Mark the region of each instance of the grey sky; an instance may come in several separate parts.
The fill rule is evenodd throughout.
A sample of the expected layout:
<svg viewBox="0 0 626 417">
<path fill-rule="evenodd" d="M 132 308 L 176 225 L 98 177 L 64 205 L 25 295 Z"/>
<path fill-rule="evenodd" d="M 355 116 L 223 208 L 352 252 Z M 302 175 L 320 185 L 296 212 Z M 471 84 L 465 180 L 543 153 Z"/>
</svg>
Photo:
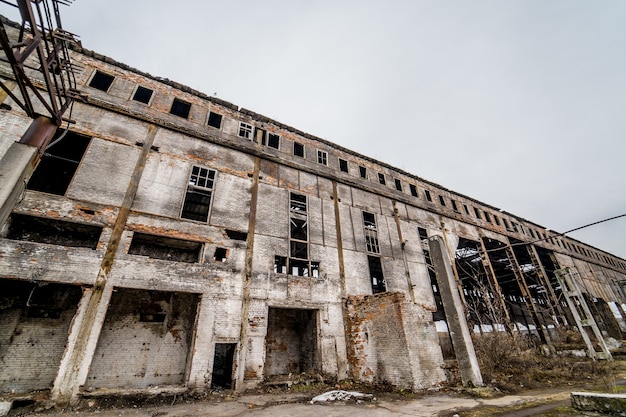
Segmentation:
<svg viewBox="0 0 626 417">
<path fill-rule="evenodd" d="M 626 116 L 626 1 L 535 0 L 409 1 L 282 0 L 250 1 L 76 0 L 72 6 L 62 8 L 64 28 L 80 36 L 83 46 L 152 74 L 169 78 L 390 164 L 559 232 L 626 212 Z M 626 258 L 626 217 L 572 234 L 571 236 Z"/>
</svg>

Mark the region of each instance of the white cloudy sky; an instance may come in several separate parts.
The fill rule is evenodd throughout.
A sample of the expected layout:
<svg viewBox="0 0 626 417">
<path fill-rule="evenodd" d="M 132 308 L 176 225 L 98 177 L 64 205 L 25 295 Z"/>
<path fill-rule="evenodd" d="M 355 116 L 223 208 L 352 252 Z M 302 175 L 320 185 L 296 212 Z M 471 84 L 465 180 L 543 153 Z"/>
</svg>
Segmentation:
<svg viewBox="0 0 626 417">
<path fill-rule="evenodd" d="M 72 6 L 61 8 L 64 28 L 80 36 L 84 46 L 156 76 L 166 77 L 382 161 L 560 232 L 626 212 L 626 1 L 620 0 L 585 1 L 575 0 L 388 0 L 384 2 L 367 0 L 176 0 L 76 0 Z M 626 217 L 571 234 L 577 238 L 626 259 Z"/>
</svg>

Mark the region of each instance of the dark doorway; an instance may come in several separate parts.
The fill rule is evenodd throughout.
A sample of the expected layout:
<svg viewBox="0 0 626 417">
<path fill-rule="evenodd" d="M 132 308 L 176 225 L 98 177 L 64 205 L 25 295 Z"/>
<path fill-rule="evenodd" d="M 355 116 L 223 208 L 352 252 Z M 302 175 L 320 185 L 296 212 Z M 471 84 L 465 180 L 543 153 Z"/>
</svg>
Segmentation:
<svg viewBox="0 0 626 417">
<path fill-rule="evenodd" d="M 300 373 L 318 370 L 317 327 L 317 320 L 318 310 L 270 308 L 268 319 L 268 330 L 266 338 L 266 352 L 265 373 L 266 377 Z"/>
<path fill-rule="evenodd" d="M 219 388 L 232 389 L 232 382 L 233 362 L 236 345 L 235 343 L 215 343 L 215 350 L 211 384 L 212 388 Z"/>
</svg>

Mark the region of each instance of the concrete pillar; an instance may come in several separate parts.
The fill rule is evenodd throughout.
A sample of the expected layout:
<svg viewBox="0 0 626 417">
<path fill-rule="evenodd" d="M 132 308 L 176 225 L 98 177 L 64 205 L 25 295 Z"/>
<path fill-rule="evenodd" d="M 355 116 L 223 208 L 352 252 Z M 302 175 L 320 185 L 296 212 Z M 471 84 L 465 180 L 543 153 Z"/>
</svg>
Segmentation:
<svg viewBox="0 0 626 417">
<path fill-rule="evenodd" d="M 445 244 L 441 236 L 434 236 L 429 239 L 430 253 L 438 283 L 451 339 L 458 363 L 462 381 L 464 385 L 482 386 L 483 382 L 465 314 L 464 308 L 457 287 L 450 259 L 445 249 Z"/>
<path fill-rule="evenodd" d="M 214 350 L 212 345 L 213 343 L 214 323 L 215 319 L 214 306 L 210 297 L 206 294 L 204 294 L 199 304 L 197 316 L 196 331 L 194 343 L 191 352 L 191 362 L 188 381 L 189 386 L 199 388 L 209 383 L 212 368 Z"/>
</svg>

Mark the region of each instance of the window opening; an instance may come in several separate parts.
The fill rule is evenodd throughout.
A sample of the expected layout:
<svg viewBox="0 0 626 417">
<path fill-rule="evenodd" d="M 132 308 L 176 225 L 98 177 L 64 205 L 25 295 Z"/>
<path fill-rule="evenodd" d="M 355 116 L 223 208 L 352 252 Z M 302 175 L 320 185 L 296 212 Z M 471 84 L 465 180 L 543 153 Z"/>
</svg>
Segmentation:
<svg viewBox="0 0 626 417">
<path fill-rule="evenodd" d="M 241 241 L 247 241 L 247 232 L 243 232 L 229 229 L 225 229 L 225 232 L 229 239 Z"/>
<path fill-rule="evenodd" d="M 386 285 L 383 274 L 381 261 L 380 257 L 374 256 L 368 256 L 368 263 L 369 269 L 372 288 L 372 291 L 375 295 L 377 293 L 381 293 L 386 291 Z"/>
<path fill-rule="evenodd" d="M 277 149 L 279 149 L 279 135 L 271 133 L 269 133 L 268 136 L 268 146 Z"/>
<path fill-rule="evenodd" d="M 340 157 L 339 162 L 340 171 L 348 173 L 348 164 L 347 160 L 341 159 Z"/>
<path fill-rule="evenodd" d="M 31 177 L 26 188 L 33 190 L 59 195 L 65 194 L 75 174 L 91 140 L 91 138 L 70 131 L 59 141 L 52 139 L 51 143 L 45 151 L 37 167 Z M 58 138 L 63 132 L 59 132 L 54 138 Z"/>
<path fill-rule="evenodd" d="M 107 74 L 98 70 L 97 69 L 91 80 L 89 86 L 105 92 L 107 92 L 113 82 L 115 78 L 114 76 Z"/>
<path fill-rule="evenodd" d="M 418 191 L 416 185 L 412 184 L 410 184 L 410 191 L 412 196 L 414 197 L 418 197 Z"/>
<path fill-rule="evenodd" d="M 226 262 L 227 258 L 227 249 L 222 247 L 217 247 L 214 253 L 213 260 L 219 262 Z"/>
<path fill-rule="evenodd" d="M 386 181 L 385 177 L 383 173 L 378 173 L 378 179 L 380 184 L 385 185 L 386 185 Z"/>
<path fill-rule="evenodd" d="M 318 153 L 318 163 L 323 165 L 327 165 L 327 152 L 319 150 L 318 149 L 317 155 Z"/>
<path fill-rule="evenodd" d="M 496 225 L 500 226 L 500 221 L 498 217 L 494 215 L 493 217 Z"/>
<path fill-rule="evenodd" d="M 200 242 L 190 241 L 179 239 L 140 233 L 135 232 L 131 241 L 128 254 L 146 256 L 153 259 L 157 259 L 180 262 L 195 263 L 199 261 L 202 245 Z"/>
<path fill-rule="evenodd" d="M 440 195 L 438 195 L 439 200 L 440 204 L 441 205 L 445 207 L 446 205 L 446 203 L 444 197 Z"/>
<path fill-rule="evenodd" d="M 360 166 L 359 165 L 359 169 L 360 177 L 363 178 L 367 178 L 367 171 L 366 167 Z"/>
<path fill-rule="evenodd" d="M 479 209 L 475 207 L 474 208 L 473 207 L 474 211 L 474 212 L 477 219 L 481 219 L 481 215 Z"/>
<path fill-rule="evenodd" d="M 362 215 L 363 215 L 363 219 L 365 236 L 366 250 L 371 253 L 380 253 L 379 243 L 378 239 L 376 219 L 374 214 L 364 211 Z"/>
<path fill-rule="evenodd" d="M 399 179 L 394 179 L 395 185 L 396 190 L 401 191 L 402 191 L 402 187 L 401 180 Z"/>
<path fill-rule="evenodd" d="M 295 156 L 304 157 L 304 145 L 300 143 L 296 142 L 294 142 L 293 147 L 293 153 Z"/>
<path fill-rule="evenodd" d="M 181 214 L 181 218 L 205 222 L 207 222 L 211 203 L 216 171 L 194 165 L 191 172 L 188 183 L 182 210 Z"/>
<path fill-rule="evenodd" d="M 279 273 L 286 274 L 287 272 L 287 257 L 276 255 L 274 261 L 274 272 Z"/>
<path fill-rule="evenodd" d="M 508 222 L 507 219 L 503 218 L 502 219 L 503 223 L 506 229 L 509 230 L 510 230 L 510 227 Z"/>
<path fill-rule="evenodd" d="M 267 132 L 263 129 L 256 127 L 254 130 L 254 140 L 253 140 L 255 143 L 260 144 L 264 146 L 266 145 L 266 136 Z"/>
<path fill-rule="evenodd" d="M 469 215 L 470 215 L 470 211 L 468 205 L 464 203 L 463 202 L 463 207 L 466 214 Z"/>
<path fill-rule="evenodd" d="M 132 100 L 140 102 L 145 104 L 149 104 L 153 94 L 153 90 L 147 88 L 142 86 L 138 86 L 133 96 Z"/>
<path fill-rule="evenodd" d="M 236 343 L 216 343 L 213 364 L 211 382 L 211 387 L 214 388 L 233 389 L 233 383 L 232 376 L 233 372 L 234 356 L 236 348 Z"/>
<path fill-rule="evenodd" d="M 240 122 L 238 136 L 244 138 L 248 139 L 252 139 L 253 126 L 249 124 L 244 122 Z"/>
<path fill-rule="evenodd" d="M 460 211 L 458 209 L 457 202 L 455 200 L 451 199 L 451 204 L 454 211 L 456 212 Z"/>
<path fill-rule="evenodd" d="M 303 195 L 291 192 L 289 200 L 290 207 L 289 222 L 290 227 L 289 242 L 289 258 L 276 255 L 274 262 L 274 271 L 278 273 L 287 273 L 298 276 L 312 276 L 311 264 L 309 260 L 308 229 L 307 197 Z M 317 264 L 317 273 L 319 273 L 319 263 Z"/>
<path fill-rule="evenodd" d="M 223 116 L 220 114 L 210 111 L 207 123 L 207 125 L 215 128 L 220 129 L 221 127 L 222 120 Z"/>
<path fill-rule="evenodd" d="M 432 202 L 432 197 L 430 191 L 425 189 L 424 192 L 425 196 L 427 201 Z"/>
<path fill-rule="evenodd" d="M 483 213 L 486 221 L 490 223 L 492 222 L 491 219 L 490 214 L 488 212 L 484 211 Z"/>
<path fill-rule="evenodd" d="M 181 100 L 177 98 L 174 98 L 170 111 L 170 115 L 171 114 L 178 116 L 182 118 L 187 119 L 189 115 L 191 107 L 191 103 Z"/>
<path fill-rule="evenodd" d="M 14 240 L 18 240 L 74 247 L 78 247 L 89 248 L 95 251 L 102 231 L 102 227 L 91 225 L 69 222 L 63 220 L 43 218 L 13 213 L 8 224 L 8 232 L 6 238 Z"/>
<path fill-rule="evenodd" d="M 418 233 L 419 237 L 422 242 L 423 243 L 427 243 L 428 239 L 428 234 L 426 229 L 421 227 L 418 227 Z"/>
</svg>

